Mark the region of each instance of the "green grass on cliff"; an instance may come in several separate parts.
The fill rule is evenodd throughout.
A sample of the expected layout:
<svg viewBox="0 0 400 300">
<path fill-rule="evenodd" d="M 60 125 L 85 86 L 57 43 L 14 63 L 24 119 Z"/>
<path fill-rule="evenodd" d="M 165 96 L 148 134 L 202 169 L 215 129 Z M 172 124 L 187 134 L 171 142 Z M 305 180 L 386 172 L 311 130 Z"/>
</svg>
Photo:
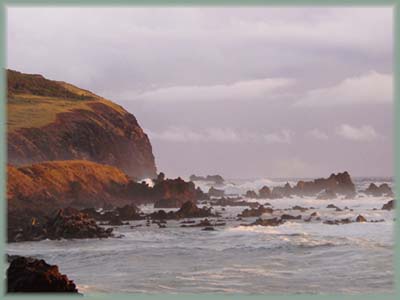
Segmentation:
<svg viewBox="0 0 400 300">
<path fill-rule="evenodd" d="M 9 132 L 22 128 L 42 127 L 55 121 L 58 113 L 69 112 L 79 109 L 91 110 L 89 103 L 100 102 L 109 106 L 121 113 L 127 113 L 124 109 L 118 105 L 94 94 L 89 91 L 85 90 L 64 82 L 48 80 L 40 75 L 36 75 L 26 74 L 10 70 L 7 71 L 8 91 L 7 114 L 7 128 Z"/>
</svg>

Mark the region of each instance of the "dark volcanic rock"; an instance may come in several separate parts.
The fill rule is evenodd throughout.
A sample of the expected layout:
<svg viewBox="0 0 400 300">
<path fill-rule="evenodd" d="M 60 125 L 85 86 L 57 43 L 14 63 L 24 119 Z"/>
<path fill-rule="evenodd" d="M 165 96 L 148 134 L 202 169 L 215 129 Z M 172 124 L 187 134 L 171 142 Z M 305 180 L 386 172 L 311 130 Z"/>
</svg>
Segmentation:
<svg viewBox="0 0 400 300">
<path fill-rule="evenodd" d="M 367 222 L 366 218 L 364 216 L 360 215 L 357 216 L 355 221 L 358 222 Z"/>
<path fill-rule="evenodd" d="M 328 204 L 326 208 L 332 208 L 337 210 L 340 209 L 340 208 L 333 204 L 329 204 L 329 206 Z"/>
<path fill-rule="evenodd" d="M 394 203 L 395 201 L 393 200 L 388 201 L 386 204 L 383 205 L 381 209 L 384 210 L 390 210 L 394 209 Z"/>
<path fill-rule="evenodd" d="M 281 214 L 281 219 L 284 220 L 296 220 L 301 219 L 301 215 L 295 216 L 294 216 L 287 214 L 283 214 L 282 216 Z"/>
<path fill-rule="evenodd" d="M 60 209 L 52 219 L 51 217 L 45 226 L 47 234 L 47 238 L 52 239 L 62 239 L 60 238 L 69 239 L 92 238 L 107 238 L 112 236 L 112 228 L 105 229 L 97 225 L 94 219 L 89 218 L 89 216 L 82 213 L 75 209 L 71 208 L 67 208 L 65 209 Z"/>
<path fill-rule="evenodd" d="M 144 218 L 144 217 L 140 215 L 140 210 L 134 205 L 124 205 L 126 206 L 116 208 L 116 211 L 118 215 L 121 220 L 140 220 Z"/>
<path fill-rule="evenodd" d="M 197 205 L 190 201 L 186 201 L 179 210 L 175 212 L 171 211 L 167 213 L 163 210 L 160 210 L 149 215 L 150 218 L 154 220 L 162 220 L 175 219 L 192 218 L 215 217 L 220 216 L 217 214 L 215 214 L 211 212 L 211 208 L 200 208 L 196 206 Z"/>
<path fill-rule="evenodd" d="M 182 206 L 175 214 L 175 218 L 179 219 L 182 218 L 198 218 L 207 217 L 218 216 L 215 214 L 211 213 L 211 208 L 200 208 L 196 206 L 197 205 L 189 201 L 186 201 Z"/>
<path fill-rule="evenodd" d="M 154 208 L 175 208 L 180 206 L 181 205 L 181 201 L 178 199 L 173 199 L 169 198 L 171 199 L 162 199 L 156 200 L 154 204 Z"/>
<path fill-rule="evenodd" d="M 258 194 L 259 192 L 259 197 L 263 199 L 270 199 L 271 197 L 271 191 L 269 187 L 268 186 L 264 186 L 259 190 Z"/>
<path fill-rule="evenodd" d="M 281 219 L 277 218 L 266 219 L 258 218 L 256 221 L 246 226 L 254 226 L 258 225 L 263 226 L 278 226 L 284 223 L 285 221 Z"/>
<path fill-rule="evenodd" d="M 246 192 L 245 197 L 248 198 L 253 199 L 257 199 L 258 197 L 257 193 L 251 190 L 250 190 Z"/>
<path fill-rule="evenodd" d="M 215 199 L 211 201 L 210 201 L 213 205 L 224 206 L 242 206 L 257 207 L 261 205 L 257 202 L 250 202 L 242 200 L 240 201 L 238 200 L 242 198 L 234 198 L 236 199 L 228 198 L 221 198 L 219 199 Z"/>
<path fill-rule="evenodd" d="M 190 201 L 195 203 L 197 199 L 196 198 L 197 192 L 195 186 L 193 182 L 187 182 L 179 177 L 175 179 L 170 179 L 164 180 L 154 185 L 153 190 L 153 196 L 157 199 L 163 199 L 156 202 L 155 207 L 159 208 L 164 207 L 180 207 L 184 202 Z M 171 200 L 171 204 L 167 204 L 167 200 Z"/>
<path fill-rule="evenodd" d="M 325 189 L 325 190 L 317 195 L 317 199 L 322 200 L 326 200 L 333 199 L 337 198 L 337 196 L 335 192 L 329 189 Z"/>
<path fill-rule="evenodd" d="M 224 190 L 220 190 L 213 187 L 213 186 L 209 189 L 208 194 L 208 196 L 213 197 L 223 197 L 225 194 Z"/>
<path fill-rule="evenodd" d="M 308 208 L 303 207 L 296 205 L 297 206 L 293 206 L 292 209 L 293 210 L 301 210 L 299 211 L 304 212 L 308 210 Z"/>
<path fill-rule="evenodd" d="M 282 187 L 275 187 L 272 189 L 271 198 L 276 198 L 289 197 L 293 194 L 293 190 L 289 183 L 288 182 Z"/>
<path fill-rule="evenodd" d="M 61 209 L 51 217 L 47 217 L 47 221 L 42 220 L 42 223 L 33 218 L 30 222 L 21 227 L 18 231 L 9 233 L 9 242 L 28 241 L 36 241 L 46 239 L 63 239 L 98 238 L 105 238 L 113 236 L 112 233 L 112 228 L 105 229 L 97 225 L 95 220 L 89 217 L 88 215 L 70 207 L 69 208 Z"/>
<path fill-rule="evenodd" d="M 236 217 L 244 218 L 242 217 L 258 217 L 265 213 L 272 213 L 274 209 L 270 208 L 266 208 L 262 205 L 261 205 L 257 208 L 246 209 Z"/>
<path fill-rule="evenodd" d="M 213 182 L 218 185 L 220 185 L 224 183 L 224 180 L 222 176 L 218 175 L 208 175 L 205 177 L 201 176 L 191 175 L 189 179 L 191 181 L 206 181 Z"/>
<path fill-rule="evenodd" d="M 356 193 L 354 184 L 348 172 L 342 172 L 344 173 L 332 174 L 327 179 L 323 178 L 316 179 L 313 181 L 299 181 L 296 186 L 292 190 L 292 192 L 298 195 L 303 196 L 312 196 L 317 194 L 324 190 L 328 190 L 333 193 L 340 194 L 344 195 L 348 197 L 353 197 Z"/>
<path fill-rule="evenodd" d="M 344 219 L 334 220 L 329 220 L 322 222 L 325 224 L 332 225 L 349 224 L 353 222 L 348 218 L 342 218 Z"/>
<path fill-rule="evenodd" d="M 389 185 L 385 183 L 381 184 L 378 188 L 377 184 L 371 183 L 367 189 L 366 188 L 365 192 L 367 195 L 371 195 L 375 197 L 384 196 L 393 196 L 393 192 Z"/>
<path fill-rule="evenodd" d="M 72 280 L 69 280 L 67 276 L 60 273 L 56 265 L 49 265 L 43 260 L 32 259 L 32 258 L 19 257 L 12 261 L 7 271 L 7 293 L 26 292 L 61 292 L 78 293 L 76 286 Z"/>
</svg>

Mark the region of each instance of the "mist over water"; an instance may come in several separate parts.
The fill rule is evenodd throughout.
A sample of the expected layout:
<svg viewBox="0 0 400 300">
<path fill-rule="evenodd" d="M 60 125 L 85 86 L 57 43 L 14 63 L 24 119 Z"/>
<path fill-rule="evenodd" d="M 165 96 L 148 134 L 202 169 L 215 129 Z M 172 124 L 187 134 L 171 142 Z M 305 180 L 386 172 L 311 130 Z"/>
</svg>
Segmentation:
<svg viewBox="0 0 400 300">
<path fill-rule="evenodd" d="M 60 271 L 75 281 L 80 291 L 86 294 L 91 292 L 150 293 L 322 293 L 378 293 L 393 292 L 394 286 L 393 270 L 394 224 L 394 211 L 381 210 L 381 206 L 393 198 L 386 197 L 372 197 L 359 193 L 354 199 L 317 200 L 313 197 L 296 197 L 270 200 L 250 199 L 245 201 L 257 201 L 262 204 L 270 203 L 274 210 L 289 209 L 285 213 L 306 218 L 314 211 L 318 212 L 321 221 L 306 223 L 302 220 L 289 220 L 277 227 L 245 226 L 240 224 L 253 222 L 256 218 L 248 218 L 237 221 L 236 216 L 247 207 L 224 207 L 214 206 L 214 211 L 220 211 L 227 226 L 215 227 L 216 231 L 203 231 L 199 228 L 180 228 L 180 221 L 168 221 L 167 228 L 159 228 L 155 223 L 146 228 L 145 221 L 130 221 L 130 225 L 143 224 L 142 227 L 132 228 L 128 225 L 116 227 L 115 233 L 123 238 L 49 241 L 12 243 L 7 245 L 7 253 L 34 256 L 59 266 Z M 254 180 L 227 180 L 225 184 L 217 187 L 229 194 L 242 194 L 251 189 L 256 191 L 264 185 L 272 186 L 293 183 L 298 179 L 258 179 Z M 355 178 L 357 191 L 363 190 L 371 183 L 387 183 L 393 188 L 392 178 Z M 380 222 L 355 223 L 340 225 L 326 225 L 322 221 L 345 218 L 355 219 L 361 213 L 368 221 L 384 220 Z M 343 209 L 346 205 L 350 210 L 337 211 L 325 207 L 331 203 Z M 290 208 L 295 205 L 315 208 L 302 212 Z M 206 192 L 211 187 L 204 182 L 195 182 Z M 154 210 L 152 206 L 141 206 L 142 211 L 149 212 Z M 267 213 L 264 218 L 271 218 Z"/>
</svg>

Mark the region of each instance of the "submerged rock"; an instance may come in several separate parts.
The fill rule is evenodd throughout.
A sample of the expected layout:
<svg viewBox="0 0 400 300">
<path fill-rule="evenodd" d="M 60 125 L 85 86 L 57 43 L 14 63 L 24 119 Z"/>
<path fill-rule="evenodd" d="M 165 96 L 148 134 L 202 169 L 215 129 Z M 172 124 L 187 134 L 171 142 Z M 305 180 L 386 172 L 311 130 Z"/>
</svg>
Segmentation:
<svg viewBox="0 0 400 300">
<path fill-rule="evenodd" d="M 19 257 L 12 260 L 7 271 L 7 293 L 26 292 L 57 292 L 78 293 L 76 286 L 72 280 L 69 280 L 67 276 L 60 273 L 57 266 L 48 264 L 43 260 L 23 257 Z"/>
</svg>

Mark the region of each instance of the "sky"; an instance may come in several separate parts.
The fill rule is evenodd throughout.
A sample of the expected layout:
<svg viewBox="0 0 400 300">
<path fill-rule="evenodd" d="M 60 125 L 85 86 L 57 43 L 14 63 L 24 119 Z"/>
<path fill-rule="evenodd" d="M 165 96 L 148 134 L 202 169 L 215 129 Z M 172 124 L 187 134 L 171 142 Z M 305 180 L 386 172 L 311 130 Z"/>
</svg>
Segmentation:
<svg viewBox="0 0 400 300">
<path fill-rule="evenodd" d="M 151 141 L 158 169 L 170 177 L 215 174 L 230 178 L 316 177 L 347 170 L 354 176 L 393 176 L 393 7 L 383 7 L 121 7 L 116 8 L 86 7 L 9 7 L 7 9 L 7 67 L 21 72 L 41 74 L 50 79 L 66 81 L 114 101 L 135 115 Z"/>
</svg>

